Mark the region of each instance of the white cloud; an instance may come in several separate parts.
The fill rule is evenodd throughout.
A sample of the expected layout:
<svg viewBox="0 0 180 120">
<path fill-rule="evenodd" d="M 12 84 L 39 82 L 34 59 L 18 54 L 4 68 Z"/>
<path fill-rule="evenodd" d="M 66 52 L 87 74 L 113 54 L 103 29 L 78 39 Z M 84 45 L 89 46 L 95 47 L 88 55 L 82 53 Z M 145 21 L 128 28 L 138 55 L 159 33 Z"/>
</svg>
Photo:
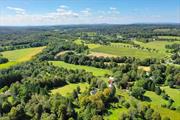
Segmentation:
<svg viewBox="0 0 180 120">
<path fill-rule="evenodd" d="M 92 15 L 91 10 L 90 8 L 86 8 L 86 9 L 81 11 L 82 15 L 87 16 L 91 16 Z"/>
<path fill-rule="evenodd" d="M 16 14 L 20 15 L 24 15 L 25 13 L 25 9 L 13 7 L 8 6 L 7 9 L 14 11 Z"/>
<path fill-rule="evenodd" d="M 108 9 L 112 10 L 116 10 L 116 8 L 115 7 L 111 7 Z"/>
<path fill-rule="evenodd" d="M 65 5 L 60 5 L 59 7 L 63 9 L 68 9 L 69 7 Z"/>
<path fill-rule="evenodd" d="M 71 10 L 70 10 L 68 6 L 61 5 L 60 7 L 56 9 L 56 12 L 52 13 L 50 13 L 51 15 L 65 17 L 77 17 L 80 15 L 78 13 L 74 12 Z"/>
</svg>

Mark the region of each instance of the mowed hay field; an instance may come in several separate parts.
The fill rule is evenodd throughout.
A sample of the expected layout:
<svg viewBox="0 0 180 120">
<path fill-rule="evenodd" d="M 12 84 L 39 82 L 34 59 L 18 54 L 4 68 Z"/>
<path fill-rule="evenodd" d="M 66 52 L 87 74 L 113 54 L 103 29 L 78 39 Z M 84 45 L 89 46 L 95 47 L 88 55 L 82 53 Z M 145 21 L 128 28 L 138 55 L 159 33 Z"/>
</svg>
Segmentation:
<svg viewBox="0 0 180 120">
<path fill-rule="evenodd" d="M 34 48 L 31 48 L 21 49 L 9 51 L 1 52 L 2 55 L 6 58 L 8 58 L 9 62 L 4 64 L 0 64 L 0 69 L 7 68 L 13 65 L 15 65 L 21 62 L 24 62 L 29 60 L 33 58 L 32 57 L 41 52 L 45 47 L 38 47 Z"/>
<path fill-rule="evenodd" d="M 170 53 L 167 53 L 166 50 L 169 50 L 165 48 L 166 45 L 170 45 L 176 43 L 180 44 L 180 41 L 175 41 L 171 42 L 165 41 L 155 41 L 146 43 L 140 42 L 135 40 L 134 42 L 142 47 L 147 48 L 149 48 L 154 49 L 159 51 L 157 52 L 154 51 L 152 52 L 145 50 L 138 49 L 133 47 L 132 45 L 123 43 L 111 43 L 111 45 L 101 45 L 93 47 L 90 48 L 92 52 L 98 53 L 102 53 L 114 55 L 119 56 L 127 56 L 134 57 L 142 59 L 147 58 L 155 58 L 160 59 L 165 57 L 166 56 L 170 56 Z"/>
<path fill-rule="evenodd" d="M 165 56 L 159 53 L 150 52 L 141 50 L 139 49 L 125 47 L 105 46 L 101 46 L 93 49 L 90 50 L 93 52 L 98 52 L 103 53 L 110 54 L 118 56 L 127 56 L 134 57 L 142 59 L 147 58 L 161 58 Z"/>
<path fill-rule="evenodd" d="M 73 90 L 74 90 L 79 86 L 81 90 L 80 91 L 80 92 L 84 92 L 87 87 L 88 89 L 89 84 L 87 83 L 79 83 L 77 84 L 69 84 L 62 87 L 57 88 L 52 90 L 51 91 L 52 94 L 57 94 L 57 93 L 62 95 L 65 96 L 73 92 Z"/>
<path fill-rule="evenodd" d="M 63 67 L 69 69 L 74 69 L 72 70 L 79 69 L 83 69 L 87 71 L 87 72 L 91 72 L 94 74 L 92 75 L 99 76 L 104 76 L 106 74 L 111 74 L 111 71 L 109 70 L 97 68 L 88 66 L 77 65 L 66 63 L 62 61 L 51 61 L 49 62 L 56 66 L 61 67 Z"/>
<path fill-rule="evenodd" d="M 137 41 L 133 41 L 137 44 L 138 44 L 143 47 L 148 48 L 159 50 L 161 53 L 165 53 L 167 49 L 165 47 L 166 45 L 170 45 L 176 43 L 180 44 L 180 41 L 170 41 L 172 42 L 164 41 L 156 41 L 145 43 Z"/>
</svg>

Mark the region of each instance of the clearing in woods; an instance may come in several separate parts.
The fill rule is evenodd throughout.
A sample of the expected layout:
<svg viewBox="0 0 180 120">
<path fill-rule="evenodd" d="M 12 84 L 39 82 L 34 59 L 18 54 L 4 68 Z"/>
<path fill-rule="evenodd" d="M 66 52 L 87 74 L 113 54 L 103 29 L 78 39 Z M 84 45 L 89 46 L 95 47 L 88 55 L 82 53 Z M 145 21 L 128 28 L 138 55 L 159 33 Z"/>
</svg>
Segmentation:
<svg viewBox="0 0 180 120">
<path fill-rule="evenodd" d="M 93 67 L 80 65 L 77 65 L 66 63 L 62 61 L 51 61 L 49 62 L 56 66 L 61 67 L 63 67 L 69 69 L 74 69 L 72 70 L 78 69 L 82 69 L 88 71 L 86 72 L 91 72 L 94 74 L 92 75 L 99 76 L 104 76 L 106 74 L 111 74 L 111 71 L 106 69 L 102 69 Z"/>
<path fill-rule="evenodd" d="M 80 89 L 80 92 L 84 92 L 87 87 L 88 89 L 89 84 L 87 83 L 78 83 L 76 84 L 69 84 L 62 87 L 56 88 L 52 90 L 51 91 L 52 94 L 57 94 L 58 93 L 64 96 L 65 96 L 69 93 L 72 93 L 74 89 L 75 90 L 79 85 Z"/>
</svg>

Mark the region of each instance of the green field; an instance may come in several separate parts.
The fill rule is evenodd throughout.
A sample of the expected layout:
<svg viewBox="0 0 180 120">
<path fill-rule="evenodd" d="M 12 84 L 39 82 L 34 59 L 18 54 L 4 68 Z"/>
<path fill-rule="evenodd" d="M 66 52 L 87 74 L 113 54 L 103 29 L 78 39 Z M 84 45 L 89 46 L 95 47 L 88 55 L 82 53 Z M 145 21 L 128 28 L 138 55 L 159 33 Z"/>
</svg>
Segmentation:
<svg viewBox="0 0 180 120">
<path fill-rule="evenodd" d="M 129 110 L 125 108 L 119 108 L 117 109 L 110 109 L 109 112 L 112 113 L 108 116 L 105 116 L 104 119 L 107 120 L 117 120 L 122 114 L 127 112 Z"/>
<path fill-rule="evenodd" d="M 158 36 L 158 38 L 163 39 L 170 39 L 168 40 L 175 39 L 180 40 L 180 36 Z"/>
<path fill-rule="evenodd" d="M 159 50 L 161 53 L 166 53 L 167 48 L 166 50 L 165 45 L 170 45 L 175 43 L 179 43 L 180 45 L 180 41 L 175 41 L 171 42 L 165 41 L 156 41 L 145 43 L 137 41 L 133 41 L 137 44 L 138 44 L 143 47 L 148 48 Z"/>
<path fill-rule="evenodd" d="M 158 95 L 154 92 L 150 91 L 146 91 L 146 93 L 144 95 L 150 98 L 151 101 L 149 102 L 152 104 L 161 106 L 161 104 L 165 104 L 168 102 L 162 98 L 162 97 Z"/>
<path fill-rule="evenodd" d="M 92 49 L 97 48 L 101 46 L 100 44 L 86 44 L 86 42 L 85 44 L 83 40 L 79 39 L 75 40 L 74 43 L 78 44 L 82 44 L 83 42 L 87 47 L 88 45 L 89 49 Z"/>
<path fill-rule="evenodd" d="M 116 46 L 118 47 L 112 46 L 102 46 L 92 49 L 91 50 L 91 51 L 96 52 L 104 53 L 120 56 L 127 56 L 139 58 L 143 59 L 146 58 L 160 58 L 164 57 L 164 55 L 159 53 L 150 52 L 141 50 L 139 49 L 124 47 L 120 47 Z"/>
<path fill-rule="evenodd" d="M 109 70 L 97 68 L 88 66 L 77 65 L 71 64 L 66 63 L 62 61 L 50 61 L 53 65 L 66 68 L 69 69 L 83 69 L 87 71 L 87 72 L 91 72 L 94 74 L 92 75 L 99 76 L 104 76 L 106 74 L 111 74 L 111 71 Z"/>
<path fill-rule="evenodd" d="M 54 94 L 58 93 L 64 96 L 68 94 L 68 93 L 72 93 L 74 89 L 75 89 L 79 86 L 81 90 L 80 92 L 84 92 L 85 90 L 89 85 L 90 84 L 84 83 L 80 83 L 76 84 L 69 84 L 62 87 L 61 87 L 51 90 L 51 93 Z"/>
<path fill-rule="evenodd" d="M 9 51 L 1 52 L 2 55 L 6 58 L 8 58 L 9 62 L 4 64 L 0 64 L 0 69 L 7 68 L 14 65 L 18 64 L 18 63 L 27 61 L 31 59 L 32 59 L 32 57 L 41 52 L 45 47 L 38 47 L 34 48 L 31 48 L 21 49 Z"/>
<path fill-rule="evenodd" d="M 165 91 L 174 101 L 173 106 L 178 107 L 176 106 L 180 106 L 180 90 L 176 89 L 170 88 L 167 86 L 165 87 L 161 87 L 161 89 L 165 90 Z"/>
<path fill-rule="evenodd" d="M 111 43 L 111 45 L 107 45 L 93 44 L 84 44 L 88 46 L 91 51 L 91 52 L 100 53 L 109 54 L 119 56 L 127 56 L 134 57 L 142 59 L 147 58 L 155 58 L 160 59 L 165 57 L 165 56 L 169 57 L 170 55 L 170 53 L 167 53 L 166 50 L 165 45 L 170 45 L 176 43 L 180 44 L 180 41 L 175 41 L 171 42 L 165 41 L 155 41 L 146 43 L 140 42 L 136 40 L 135 39 L 134 43 L 139 44 L 141 47 L 154 49 L 159 51 L 157 52 L 150 52 L 146 50 L 144 50 L 138 49 L 133 47 L 133 45 L 124 43 Z M 74 41 L 77 44 L 82 44 L 84 40 L 78 39 Z M 167 37 L 173 37 L 171 36 L 164 36 Z M 180 37 L 175 37 L 178 38 Z"/>
</svg>

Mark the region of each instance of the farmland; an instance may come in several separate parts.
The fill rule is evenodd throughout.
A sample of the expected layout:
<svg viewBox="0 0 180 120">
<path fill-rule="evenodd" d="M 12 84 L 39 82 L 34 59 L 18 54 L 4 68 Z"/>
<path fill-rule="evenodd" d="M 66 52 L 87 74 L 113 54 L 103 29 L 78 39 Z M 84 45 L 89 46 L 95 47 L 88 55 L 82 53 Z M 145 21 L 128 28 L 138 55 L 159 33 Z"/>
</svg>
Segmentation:
<svg viewBox="0 0 180 120">
<path fill-rule="evenodd" d="M 166 50 L 165 45 L 170 45 L 176 43 L 180 43 L 180 41 L 175 41 L 171 42 L 165 41 L 155 41 L 147 43 L 139 42 L 137 41 L 133 41 L 137 44 L 138 44 L 143 47 L 148 48 L 159 50 L 161 53 L 166 53 L 167 48 Z"/>
<path fill-rule="evenodd" d="M 158 53 L 154 54 L 153 52 L 149 52 L 133 48 L 120 47 L 108 46 L 103 46 L 99 47 L 96 48 L 90 50 L 92 51 L 95 52 L 105 53 L 119 56 L 127 56 L 139 58 L 143 59 L 146 58 L 155 58 L 153 57 L 157 58 L 161 58 L 165 55 Z"/>
<path fill-rule="evenodd" d="M 146 48 L 157 50 L 157 52 L 155 51 L 150 51 L 134 48 L 133 45 L 126 43 L 111 43 L 111 45 L 107 45 L 93 44 L 84 44 L 87 45 L 90 49 L 90 55 L 99 56 L 99 54 L 104 54 L 106 57 L 108 54 L 115 57 L 116 56 L 127 56 L 134 57 L 142 59 L 147 58 L 156 58 L 160 59 L 166 57 L 164 56 L 169 57 L 170 55 L 170 53 L 167 53 L 167 48 L 166 50 L 165 45 L 171 45 L 175 43 L 180 43 L 180 41 L 175 41 L 171 42 L 165 41 L 155 41 L 146 43 L 140 42 L 136 40 L 132 41 L 136 44 L 140 45 L 141 47 Z M 83 42 L 83 40 L 79 39 L 74 42 L 77 44 L 82 44 Z"/>
<path fill-rule="evenodd" d="M 177 26 L 161 25 L 122 25 L 108 25 L 80 26 L 58 26 L 38 28 L 34 27 L 30 29 L 18 28 L 14 34 L 10 34 L 0 35 L 3 42 L 0 42 L 1 57 L 0 72 L 0 115 L 3 119 L 10 118 L 19 120 L 23 119 L 46 120 L 44 119 L 53 120 L 59 119 L 66 120 L 114 120 L 118 119 L 127 120 L 134 118 L 140 120 L 179 120 L 180 109 L 179 72 L 179 47 L 180 41 L 173 39 L 179 37 L 179 33 L 172 30 L 179 29 Z M 166 36 L 168 39 L 157 38 L 160 36 Z M 6 31 L 3 28 L 3 32 L 9 33 L 10 28 Z M 22 30 L 17 33 L 18 29 Z"/>
<path fill-rule="evenodd" d="M 34 56 L 42 51 L 45 47 L 39 47 L 35 48 L 30 48 L 15 50 L 10 51 L 6 51 L 1 53 L 3 56 L 4 57 L 8 58 L 9 62 L 4 64 L 0 64 L 0 69 L 3 68 L 7 68 L 13 65 L 18 64 L 18 63 L 27 61 L 33 58 L 33 56 Z"/>
</svg>

